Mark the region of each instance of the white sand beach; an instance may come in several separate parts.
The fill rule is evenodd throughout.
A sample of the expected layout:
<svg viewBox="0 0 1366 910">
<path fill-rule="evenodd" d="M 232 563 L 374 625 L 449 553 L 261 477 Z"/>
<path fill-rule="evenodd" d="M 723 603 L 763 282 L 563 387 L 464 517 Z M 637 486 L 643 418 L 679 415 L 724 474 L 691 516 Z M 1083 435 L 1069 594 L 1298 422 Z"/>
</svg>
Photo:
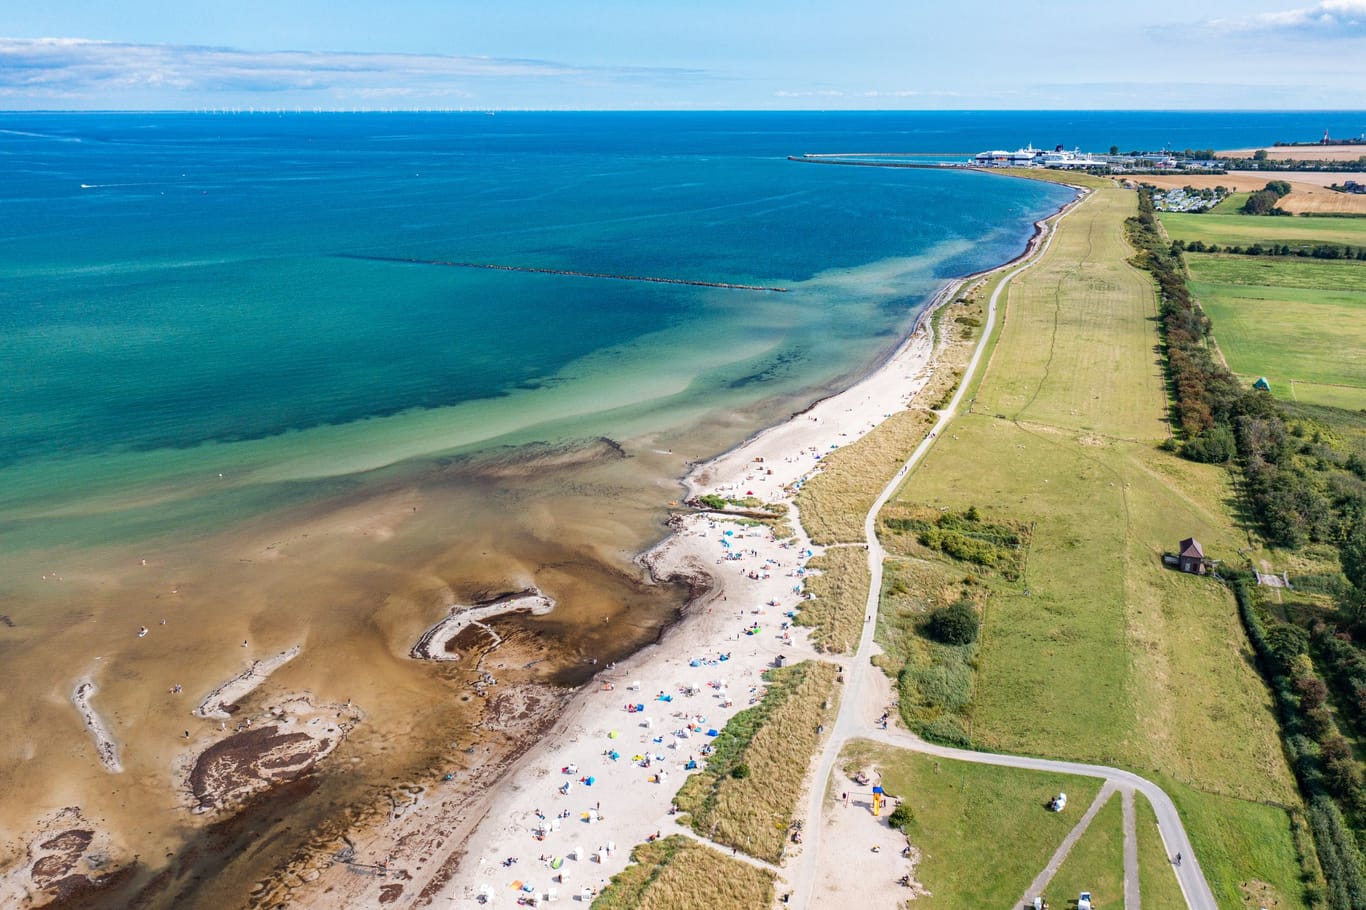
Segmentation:
<svg viewBox="0 0 1366 910">
<path fill-rule="evenodd" d="M 641 558 L 659 578 L 675 572 L 711 575 L 716 584 L 658 644 L 599 674 L 597 687 L 582 694 L 555 729 L 500 784 L 486 814 L 464 846 L 464 861 L 433 902 L 437 906 L 474 906 L 482 898 L 509 905 L 529 894 L 586 900 L 629 863 L 629 848 L 654 836 L 680 833 L 670 811 L 671 800 L 692 768 L 704 764 L 706 743 L 734 714 L 759 700 L 763 691 L 762 673 L 781 655 L 791 662 L 817 657 L 803 628 L 791 625 L 791 612 L 801 609 L 807 561 L 817 552 L 801 529 L 793 498 L 800 483 L 819 469 L 823 455 L 858 438 L 906 405 L 929 377 L 933 340 L 922 326 L 882 366 L 854 386 L 753 437 L 743 445 L 693 469 L 686 481 L 690 495 L 716 494 L 786 503 L 796 539 L 779 541 L 770 530 L 699 513 L 678 516 L 676 533 Z M 936 303 L 952 298 L 960 284 L 943 290 Z"/>
</svg>

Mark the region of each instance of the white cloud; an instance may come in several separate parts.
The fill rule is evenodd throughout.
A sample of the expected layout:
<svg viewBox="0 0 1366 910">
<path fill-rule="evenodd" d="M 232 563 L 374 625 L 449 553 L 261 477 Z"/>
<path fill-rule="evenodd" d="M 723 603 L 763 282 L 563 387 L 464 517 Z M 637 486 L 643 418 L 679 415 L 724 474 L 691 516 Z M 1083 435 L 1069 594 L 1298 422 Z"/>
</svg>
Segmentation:
<svg viewBox="0 0 1366 910">
<path fill-rule="evenodd" d="M 231 94 L 276 96 L 285 93 L 377 98 L 413 95 L 470 98 L 480 86 L 501 86 L 562 80 L 629 81 L 643 76 L 674 77 L 697 75 L 683 70 L 579 67 L 547 61 L 461 56 L 305 51 L 251 51 L 219 47 L 122 43 L 73 38 L 0 38 L 0 95 L 25 99 L 103 97 L 115 103 L 125 96 L 154 94 L 170 100 Z"/>
<path fill-rule="evenodd" d="M 1366 35 L 1366 0 L 1323 0 L 1314 6 L 1266 13 L 1246 17 L 1214 19 L 1207 22 L 1207 26 L 1219 31 L 1253 32 L 1276 31 L 1331 35 Z"/>
</svg>

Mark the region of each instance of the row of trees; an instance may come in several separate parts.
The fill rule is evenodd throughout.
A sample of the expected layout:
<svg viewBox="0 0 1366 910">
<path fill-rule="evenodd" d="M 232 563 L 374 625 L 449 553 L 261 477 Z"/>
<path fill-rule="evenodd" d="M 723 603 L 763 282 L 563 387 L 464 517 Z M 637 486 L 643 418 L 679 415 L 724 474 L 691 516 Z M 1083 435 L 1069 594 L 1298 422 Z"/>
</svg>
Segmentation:
<svg viewBox="0 0 1366 910">
<path fill-rule="evenodd" d="M 1285 243 L 1264 245 L 1260 243 L 1254 243 L 1245 247 L 1237 244 L 1223 246 L 1198 240 L 1188 241 L 1173 241 L 1173 252 L 1224 253 L 1236 255 L 1297 257 L 1330 260 L 1349 260 L 1366 261 L 1366 247 L 1356 247 L 1346 244 L 1334 244 L 1326 243 L 1290 245 Z"/>
<path fill-rule="evenodd" d="M 1180 454 L 1202 461 L 1238 463 L 1251 513 L 1267 540 L 1291 548 L 1311 540 L 1338 547 L 1343 575 L 1329 574 L 1305 580 L 1305 586 L 1338 597 L 1349 623 L 1316 622 L 1309 631 L 1267 605 L 1250 572 L 1224 572 L 1235 591 L 1243 623 L 1276 699 L 1286 751 L 1307 804 L 1306 816 L 1315 844 L 1301 849 L 1309 902 L 1343 910 L 1366 908 L 1366 860 L 1361 847 L 1366 830 L 1366 795 L 1361 764 L 1342 729 L 1366 737 L 1366 653 L 1357 647 L 1352 632 L 1366 632 L 1366 456 L 1340 434 L 1320 430 L 1302 410 L 1288 411 L 1267 393 L 1244 389 L 1209 354 L 1206 343 L 1211 326 L 1185 287 L 1183 252 L 1196 244 L 1164 246 L 1151 217 L 1151 204 L 1140 202 L 1140 216 L 1131 220 L 1130 235 L 1139 251 L 1139 264 L 1151 270 L 1160 289 L 1163 337 L 1181 436 Z M 1324 878 L 1312 867 L 1316 855 Z"/>
</svg>

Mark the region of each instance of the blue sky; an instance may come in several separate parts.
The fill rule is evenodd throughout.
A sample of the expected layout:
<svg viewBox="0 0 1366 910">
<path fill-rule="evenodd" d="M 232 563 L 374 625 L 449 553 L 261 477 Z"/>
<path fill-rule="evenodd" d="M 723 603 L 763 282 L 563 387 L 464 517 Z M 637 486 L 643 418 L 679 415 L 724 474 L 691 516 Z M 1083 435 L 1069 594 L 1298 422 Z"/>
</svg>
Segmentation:
<svg viewBox="0 0 1366 910">
<path fill-rule="evenodd" d="M 395 108 L 554 109 L 1366 109 L 1366 0 L 1204 0 L 1198 3 L 1049 0 L 1006 5 L 915 0 L 595 0 L 580 3 L 547 0 L 0 0 L 0 109 Z"/>
</svg>

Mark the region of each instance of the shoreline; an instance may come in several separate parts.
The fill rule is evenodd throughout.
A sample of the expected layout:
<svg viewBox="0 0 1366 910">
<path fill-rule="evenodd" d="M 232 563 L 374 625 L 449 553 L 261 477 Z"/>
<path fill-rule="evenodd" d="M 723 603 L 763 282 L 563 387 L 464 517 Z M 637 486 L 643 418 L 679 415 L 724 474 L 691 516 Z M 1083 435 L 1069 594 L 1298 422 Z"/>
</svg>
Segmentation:
<svg viewBox="0 0 1366 910">
<path fill-rule="evenodd" d="M 244 699 L 266 682 L 275 671 L 296 657 L 301 651 L 301 645 L 296 645 L 271 657 L 254 660 L 245 670 L 223 682 L 208 693 L 193 711 L 193 715 L 200 718 L 231 719 L 232 707 Z"/>
<path fill-rule="evenodd" d="M 758 676 L 778 658 L 842 660 L 842 655 L 819 655 L 808 641 L 808 630 L 783 623 L 780 636 L 761 627 L 789 608 L 800 609 L 806 561 L 824 550 L 810 544 L 795 508 L 796 483 L 820 469 L 822 454 L 860 437 L 912 403 L 934 369 L 939 343 L 927 321 L 968 284 L 1035 256 L 1049 223 L 1087 195 L 1081 188 L 1075 196 L 1036 224 L 1024 251 L 1006 263 L 944 282 L 898 345 L 856 381 L 710 459 L 694 464 L 681 482 L 689 495 L 739 493 L 786 504 L 796 543 L 779 541 L 768 528 L 727 527 L 727 515 L 713 512 L 673 513 L 670 533 L 635 558 L 657 580 L 700 573 L 715 580 L 710 590 L 688 602 L 678 620 L 666 627 L 657 643 L 644 647 L 573 696 L 564 717 L 512 764 L 482 808 L 447 882 L 431 882 L 423 893 L 445 902 L 476 901 L 506 888 L 506 860 L 527 863 L 514 871 L 545 896 L 553 886 L 561 897 L 586 897 L 627 865 L 629 848 L 675 826 L 668 807 L 689 766 L 680 753 L 703 744 L 653 735 L 661 698 L 675 691 L 683 693 L 688 717 L 704 718 L 709 730 L 723 725 L 731 709 L 727 679 L 705 679 L 710 691 L 692 678 L 725 675 L 755 682 L 745 694 L 756 701 L 763 689 Z M 573 785 L 582 770 L 600 788 L 580 793 Z M 643 764 L 612 757 L 619 751 L 643 756 Z M 672 726 L 681 715 L 665 710 L 664 727 Z M 663 785 L 669 772 L 679 773 L 678 783 Z M 577 861 L 586 843 L 591 862 Z M 738 574 L 717 570 L 739 562 Z M 660 768 L 653 776 L 632 768 Z M 645 733 L 624 733 L 639 724 Z"/>
<path fill-rule="evenodd" d="M 71 702 L 81 715 L 85 726 L 92 736 L 100 762 L 109 773 L 122 773 L 124 769 L 119 758 L 117 741 L 104 720 L 89 702 L 100 690 L 90 677 L 86 676 L 77 681 L 71 695 Z"/>
</svg>

